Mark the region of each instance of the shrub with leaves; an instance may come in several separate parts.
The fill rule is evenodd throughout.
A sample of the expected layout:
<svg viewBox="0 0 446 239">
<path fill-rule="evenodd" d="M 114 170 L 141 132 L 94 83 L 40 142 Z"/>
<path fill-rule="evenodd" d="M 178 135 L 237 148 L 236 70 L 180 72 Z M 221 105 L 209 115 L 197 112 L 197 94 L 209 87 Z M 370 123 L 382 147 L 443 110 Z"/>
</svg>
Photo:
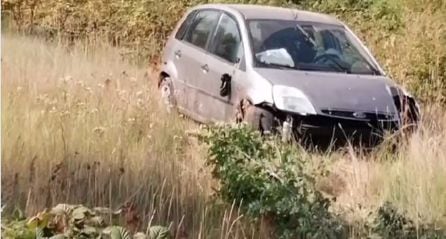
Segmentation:
<svg viewBox="0 0 446 239">
<path fill-rule="evenodd" d="M 330 200 L 324 197 L 316 188 L 315 178 L 326 174 L 326 170 L 322 167 L 313 165 L 296 146 L 284 144 L 274 139 L 264 140 L 258 132 L 242 126 L 219 126 L 211 129 L 202 135 L 201 140 L 208 145 L 208 162 L 213 168 L 213 175 L 220 181 L 219 196 L 228 203 L 236 203 L 249 215 L 257 219 L 265 219 L 273 224 L 274 232 L 278 238 L 339 238 L 344 231 L 343 225 L 339 222 L 338 218 L 329 212 Z"/>
<path fill-rule="evenodd" d="M 26 220 L 20 219 L 12 220 L 8 220 L 4 218 L 2 218 L 2 222 L 1 235 L 2 238 L 9 238 L 30 239 L 35 239 L 36 235 L 35 231 L 30 228 L 26 226 Z"/>
</svg>

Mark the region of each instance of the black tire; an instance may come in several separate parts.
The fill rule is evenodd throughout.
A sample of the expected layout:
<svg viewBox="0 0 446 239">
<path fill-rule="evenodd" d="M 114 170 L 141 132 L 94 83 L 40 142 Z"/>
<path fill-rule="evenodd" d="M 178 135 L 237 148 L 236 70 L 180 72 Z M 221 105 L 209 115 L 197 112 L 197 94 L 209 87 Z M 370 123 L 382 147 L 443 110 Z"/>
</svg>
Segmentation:
<svg viewBox="0 0 446 239">
<path fill-rule="evenodd" d="M 274 117 L 272 113 L 264 109 L 251 105 L 249 105 L 245 110 L 243 120 L 246 123 L 251 127 L 256 130 L 258 130 L 263 134 L 261 135 L 267 134 L 271 134 L 273 131 L 273 127 Z"/>
</svg>

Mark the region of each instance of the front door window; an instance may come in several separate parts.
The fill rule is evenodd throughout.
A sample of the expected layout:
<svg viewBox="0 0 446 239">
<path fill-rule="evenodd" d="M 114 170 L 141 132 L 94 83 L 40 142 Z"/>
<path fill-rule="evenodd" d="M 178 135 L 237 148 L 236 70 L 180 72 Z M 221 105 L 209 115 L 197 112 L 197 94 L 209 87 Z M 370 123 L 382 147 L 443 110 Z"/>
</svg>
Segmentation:
<svg viewBox="0 0 446 239">
<path fill-rule="evenodd" d="M 236 21 L 230 17 L 224 14 L 221 19 L 219 24 L 217 28 L 215 39 L 213 45 L 212 53 L 232 63 L 236 63 L 239 59 L 239 51 L 241 43 L 241 39 L 239 31 L 237 25 Z"/>
</svg>

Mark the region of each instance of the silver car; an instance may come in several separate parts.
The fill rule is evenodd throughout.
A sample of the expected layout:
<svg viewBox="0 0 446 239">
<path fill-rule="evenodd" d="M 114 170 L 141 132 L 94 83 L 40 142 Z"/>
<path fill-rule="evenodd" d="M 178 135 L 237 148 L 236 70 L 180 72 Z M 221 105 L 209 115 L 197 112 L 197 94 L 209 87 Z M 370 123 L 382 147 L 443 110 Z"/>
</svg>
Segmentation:
<svg viewBox="0 0 446 239">
<path fill-rule="evenodd" d="M 209 4 L 195 7 L 189 10 L 177 25 L 165 46 L 159 82 L 162 97 L 168 108 L 175 108 L 192 119 L 204 123 L 223 121 L 247 122 L 263 133 L 278 132 L 285 139 L 307 135 L 321 135 L 325 138 L 380 135 L 387 130 L 393 131 L 400 129 L 406 124 L 416 125 L 419 119 L 419 108 L 413 97 L 391 80 L 369 51 L 358 38 L 345 24 L 328 15 L 292 9 L 254 5 Z"/>
</svg>

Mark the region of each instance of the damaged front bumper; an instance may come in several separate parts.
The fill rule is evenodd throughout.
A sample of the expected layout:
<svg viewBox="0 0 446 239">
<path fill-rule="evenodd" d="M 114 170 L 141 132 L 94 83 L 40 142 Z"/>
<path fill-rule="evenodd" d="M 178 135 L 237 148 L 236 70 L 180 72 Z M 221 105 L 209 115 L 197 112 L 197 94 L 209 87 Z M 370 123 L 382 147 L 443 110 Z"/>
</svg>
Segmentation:
<svg viewBox="0 0 446 239">
<path fill-rule="evenodd" d="M 304 140 L 308 140 L 314 143 L 324 142 L 331 143 L 336 141 L 339 142 L 351 142 L 372 143 L 380 141 L 386 132 L 394 132 L 399 129 L 399 120 L 393 119 L 376 119 L 371 118 L 357 119 L 342 117 L 337 117 L 326 115 L 311 115 L 303 116 L 296 114 L 286 114 L 282 121 L 280 133 L 283 141 L 289 142 L 291 139 Z"/>
</svg>

